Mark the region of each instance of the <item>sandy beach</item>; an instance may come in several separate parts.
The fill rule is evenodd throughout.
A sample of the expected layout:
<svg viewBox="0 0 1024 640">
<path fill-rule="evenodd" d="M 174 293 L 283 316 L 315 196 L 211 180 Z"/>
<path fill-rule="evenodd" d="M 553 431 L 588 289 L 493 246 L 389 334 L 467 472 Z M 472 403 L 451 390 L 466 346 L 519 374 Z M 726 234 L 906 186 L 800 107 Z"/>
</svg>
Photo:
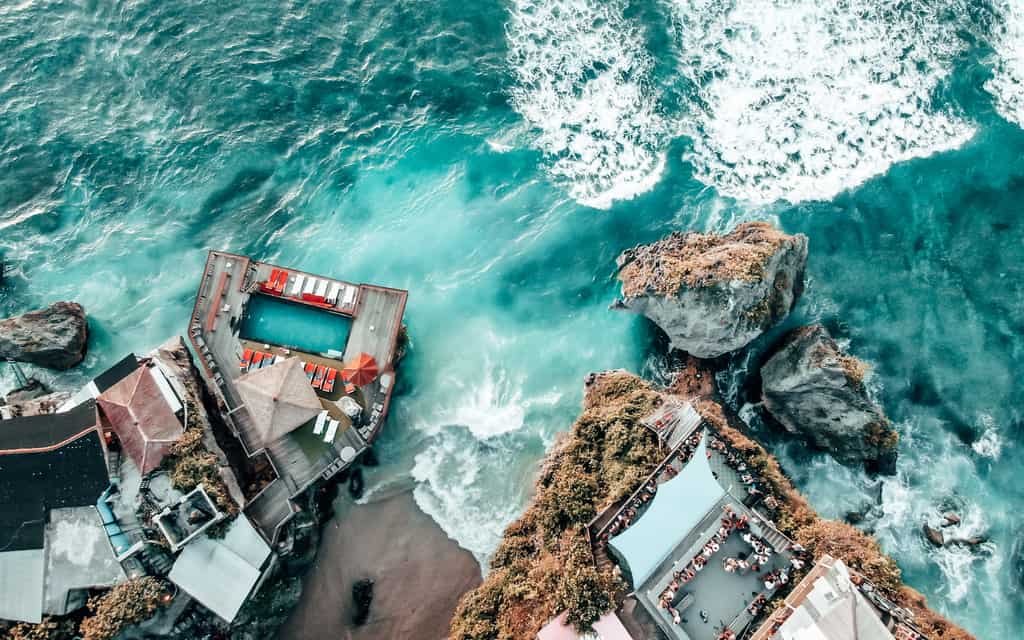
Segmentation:
<svg viewBox="0 0 1024 640">
<path fill-rule="evenodd" d="M 325 525 L 316 561 L 305 578 L 302 600 L 278 634 L 279 640 L 365 640 L 387 638 L 414 640 L 438 640 L 447 637 L 450 619 L 460 596 L 481 583 L 480 568 L 473 556 L 447 537 L 443 530 L 415 504 L 411 491 L 405 491 L 369 504 L 354 504 L 345 496 L 338 499 L 336 516 Z M 374 596 L 368 621 L 358 628 L 351 624 L 354 608 L 351 589 L 354 582 L 364 578 L 374 579 Z"/>
</svg>

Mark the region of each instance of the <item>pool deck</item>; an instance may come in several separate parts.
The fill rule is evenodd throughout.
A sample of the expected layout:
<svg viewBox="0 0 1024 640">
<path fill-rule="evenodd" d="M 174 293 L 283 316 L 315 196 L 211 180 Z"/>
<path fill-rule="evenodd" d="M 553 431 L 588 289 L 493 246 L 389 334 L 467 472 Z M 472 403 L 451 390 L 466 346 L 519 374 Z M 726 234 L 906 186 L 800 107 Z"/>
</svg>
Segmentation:
<svg viewBox="0 0 1024 640">
<path fill-rule="evenodd" d="M 297 511 L 291 501 L 321 479 L 328 479 L 350 465 L 340 454 L 349 447 L 358 455 L 371 446 L 386 419 L 395 385 L 394 363 L 408 292 L 398 289 L 351 283 L 287 268 L 289 279 L 282 294 L 266 294 L 261 286 L 280 267 L 231 253 L 210 251 L 192 313 L 188 336 L 209 386 L 221 406 L 222 416 L 251 457 L 265 450 L 278 476 L 243 507 L 261 533 L 271 543 L 276 542 L 282 528 Z M 325 443 L 307 424 L 262 448 L 250 417 L 234 386 L 242 373 L 239 364 L 244 347 L 295 357 L 341 370 L 343 363 L 365 352 L 377 361 L 380 371 L 378 378 L 351 395 L 365 409 L 354 423 L 343 415 L 335 403 L 344 393 L 345 383 L 339 376 L 332 394 L 316 391 L 327 411 L 342 424 L 333 442 Z M 352 319 L 352 326 L 343 354 L 315 354 L 240 340 L 238 333 L 247 303 L 255 295 L 269 295 Z M 350 297 L 339 296 L 334 305 L 293 294 L 296 276 L 327 281 L 329 290 L 336 285 Z"/>
</svg>

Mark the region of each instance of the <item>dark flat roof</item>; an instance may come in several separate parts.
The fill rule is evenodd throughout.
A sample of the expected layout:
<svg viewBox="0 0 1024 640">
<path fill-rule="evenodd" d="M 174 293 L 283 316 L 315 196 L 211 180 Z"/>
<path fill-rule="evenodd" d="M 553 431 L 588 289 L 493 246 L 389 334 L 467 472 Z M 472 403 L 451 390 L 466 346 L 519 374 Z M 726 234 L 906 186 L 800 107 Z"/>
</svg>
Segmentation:
<svg viewBox="0 0 1024 640">
<path fill-rule="evenodd" d="M 106 462 L 98 429 L 83 431 L 79 429 L 64 446 L 34 452 L 0 454 L 0 552 L 42 548 L 45 520 L 50 509 L 94 505 L 109 483 Z M 19 422 L 18 431 L 28 431 L 28 427 L 35 426 L 52 437 L 60 438 L 57 443 L 67 439 L 57 427 L 72 431 L 69 426 L 81 427 L 82 417 L 60 418 L 69 414 L 53 414 L 0 422 L 0 431 L 4 431 L 11 423 Z M 84 411 L 80 406 L 70 413 L 74 414 Z"/>
<path fill-rule="evenodd" d="M 107 370 L 96 377 L 93 381 L 97 388 L 99 393 L 102 393 L 135 371 L 138 367 L 138 360 L 134 354 L 130 353 L 125 357 Z"/>
<path fill-rule="evenodd" d="M 7 451 L 13 451 L 54 447 L 96 425 L 95 400 L 88 400 L 68 412 L 16 418 L 0 421 L 0 455 Z"/>
</svg>

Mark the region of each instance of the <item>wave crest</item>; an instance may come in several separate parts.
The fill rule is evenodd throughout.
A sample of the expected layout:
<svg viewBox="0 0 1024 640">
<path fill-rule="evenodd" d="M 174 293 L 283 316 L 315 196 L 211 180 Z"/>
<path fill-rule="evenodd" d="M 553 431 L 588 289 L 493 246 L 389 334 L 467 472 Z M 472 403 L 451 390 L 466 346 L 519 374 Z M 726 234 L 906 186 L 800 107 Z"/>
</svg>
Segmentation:
<svg viewBox="0 0 1024 640">
<path fill-rule="evenodd" d="M 655 93 L 650 84 L 651 62 L 637 27 L 623 18 L 621 4 L 594 0 L 515 0 L 506 32 L 509 46 L 508 63 L 517 84 L 511 90 L 512 104 L 517 111 L 539 131 L 533 145 L 553 159 L 549 172 L 566 185 L 571 196 L 581 204 L 606 209 L 616 200 L 629 199 L 652 188 L 663 171 L 665 160 L 662 148 L 666 123 L 658 113 Z"/>
<path fill-rule="evenodd" d="M 698 179 L 729 196 L 758 203 L 827 199 L 886 170 L 895 163 L 958 147 L 974 135 L 973 127 L 954 115 L 933 109 L 930 95 L 951 70 L 951 58 L 964 48 L 943 8 L 914 3 L 885 3 L 874 0 L 802 0 L 713 2 L 709 0 L 673 0 L 683 73 L 696 89 L 699 99 L 692 123 L 687 125 L 695 144 L 688 155 Z"/>
<path fill-rule="evenodd" d="M 998 23 L 998 32 L 995 38 L 994 47 L 996 53 L 993 63 L 993 76 L 985 85 L 986 90 L 994 97 L 997 110 L 1005 119 L 1024 127 L 1024 6 L 1019 3 L 1005 0 L 997 5 L 1001 19 Z"/>
</svg>

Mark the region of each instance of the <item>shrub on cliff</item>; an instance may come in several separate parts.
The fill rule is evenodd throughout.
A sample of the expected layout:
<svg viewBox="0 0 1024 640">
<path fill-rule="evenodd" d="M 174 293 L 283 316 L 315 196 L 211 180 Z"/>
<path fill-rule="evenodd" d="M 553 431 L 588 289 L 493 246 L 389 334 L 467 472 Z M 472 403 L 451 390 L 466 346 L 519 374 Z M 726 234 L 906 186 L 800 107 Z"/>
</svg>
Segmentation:
<svg viewBox="0 0 1024 640">
<path fill-rule="evenodd" d="M 0 636 L 9 640 L 68 640 L 75 637 L 76 627 L 74 620 L 66 618 L 58 618 L 44 617 L 40 624 L 5 622 L 0 620 Z"/>
<path fill-rule="evenodd" d="M 90 615 L 81 621 L 80 630 L 83 640 L 109 640 L 115 637 L 127 626 L 150 618 L 157 610 L 167 592 L 164 582 L 151 576 L 147 576 L 120 584 L 100 596 L 91 597 L 87 605 Z"/>
<path fill-rule="evenodd" d="M 610 372 L 596 377 L 588 387 L 584 402 L 584 411 L 568 434 L 560 438 L 544 463 L 537 479 L 535 499 L 522 516 L 510 525 L 492 559 L 491 571 L 481 587 L 464 595 L 453 618 L 450 637 L 454 640 L 509 640 L 535 637 L 540 628 L 559 612 L 566 611 L 568 621 L 582 631 L 614 607 L 616 593 L 625 587 L 611 572 L 595 569 L 584 527 L 600 510 L 636 489 L 662 457 L 654 435 L 636 421 L 650 413 L 661 399 L 648 383 L 623 372 Z"/>
</svg>

